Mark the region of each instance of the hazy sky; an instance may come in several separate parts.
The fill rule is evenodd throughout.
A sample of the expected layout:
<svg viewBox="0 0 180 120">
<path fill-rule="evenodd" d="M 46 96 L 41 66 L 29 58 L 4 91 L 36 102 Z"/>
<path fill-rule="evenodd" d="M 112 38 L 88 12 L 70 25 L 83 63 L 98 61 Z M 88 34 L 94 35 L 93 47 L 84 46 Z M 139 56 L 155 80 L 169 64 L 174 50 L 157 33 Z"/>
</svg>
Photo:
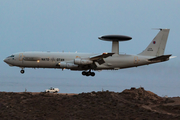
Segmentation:
<svg viewBox="0 0 180 120">
<path fill-rule="evenodd" d="M 120 92 L 131 87 L 139 87 L 141 86 L 161 96 L 165 95 L 172 96 L 180 96 L 180 56 L 180 49 L 179 51 L 180 41 L 179 37 L 180 33 L 180 1 L 178 0 L 128 0 L 124 1 L 116 0 L 48 0 L 0 0 L 0 81 L 0 91 L 22 91 L 26 88 L 30 91 L 42 91 L 50 86 L 59 87 L 61 92 L 74 93 L 97 91 L 104 89 L 105 90 Z M 96 72 L 96 77 L 86 77 L 81 75 L 82 72 L 66 70 L 65 71 L 52 69 L 36 69 L 36 70 L 29 68 L 25 69 L 25 74 L 20 74 L 20 68 L 14 67 L 10 67 L 2 61 L 3 59 L 14 53 L 24 51 L 51 51 L 80 52 L 99 53 L 111 51 L 111 42 L 102 41 L 98 39 L 98 36 L 110 34 L 118 34 L 131 36 L 133 39 L 130 41 L 120 43 L 120 52 L 131 54 L 137 54 L 143 51 L 155 36 L 158 32 L 158 30 L 152 30 L 152 28 L 169 28 L 170 31 L 166 47 L 165 54 L 171 54 L 178 57 L 167 62 L 146 66 L 115 71 L 106 71 Z"/>
</svg>

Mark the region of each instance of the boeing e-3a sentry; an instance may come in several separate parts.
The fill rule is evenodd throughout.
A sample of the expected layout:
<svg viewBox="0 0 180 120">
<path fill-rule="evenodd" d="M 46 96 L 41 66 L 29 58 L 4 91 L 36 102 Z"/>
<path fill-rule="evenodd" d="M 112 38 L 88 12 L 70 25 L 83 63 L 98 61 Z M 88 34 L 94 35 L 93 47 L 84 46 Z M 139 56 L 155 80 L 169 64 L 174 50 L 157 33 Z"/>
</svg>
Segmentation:
<svg viewBox="0 0 180 120">
<path fill-rule="evenodd" d="M 80 53 L 58 52 L 22 52 L 16 53 L 8 57 L 4 60 L 9 66 L 16 66 L 21 68 L 21 72 L 23 75 L 24 71 L 25 73 L 24 68 L 53 68 L 66 69 L 82 71 L 82 75 L 87 76 L 95 76 L 95 74 L 92 70 L 96 71 L 97 70 L 116 70 L 126 68 L 134 67 L 156 63 L 167 61 L 171 58 L 171 54 L 167 55 L 164 55 L 164 51 L 165 49 L 168 36 L 170 29 L 160 29 L 159 33 L 156 36 L 150 43 L 146 49 L 142 52 L 136 55 L 123 54 L 119 54 L 119 41 L 124 41 L 132 39 L 131 37 L 122 35 L 107 35 L 99 37 L 99 39 L 107 41 L 112 41 L 112 51 L 108 53 L 95 54 L 93 53 Z"/>
</svg>

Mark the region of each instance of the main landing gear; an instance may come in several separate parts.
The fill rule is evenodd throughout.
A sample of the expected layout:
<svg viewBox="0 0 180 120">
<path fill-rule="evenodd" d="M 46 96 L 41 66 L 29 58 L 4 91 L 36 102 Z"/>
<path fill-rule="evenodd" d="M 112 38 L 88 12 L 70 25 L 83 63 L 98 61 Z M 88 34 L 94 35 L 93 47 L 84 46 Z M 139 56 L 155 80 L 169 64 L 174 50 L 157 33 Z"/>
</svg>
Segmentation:
<svg viewBox="0 0 180 120">
<path fill-rule="evenodd" d="M 83 76 L 91 76 L 89 75 L 94 76 L 95 76 L 95 73 L 93 71 L 92 73 L 90 69 L 88 72 L 84 71 L 82 73 Z"/>
</svg>

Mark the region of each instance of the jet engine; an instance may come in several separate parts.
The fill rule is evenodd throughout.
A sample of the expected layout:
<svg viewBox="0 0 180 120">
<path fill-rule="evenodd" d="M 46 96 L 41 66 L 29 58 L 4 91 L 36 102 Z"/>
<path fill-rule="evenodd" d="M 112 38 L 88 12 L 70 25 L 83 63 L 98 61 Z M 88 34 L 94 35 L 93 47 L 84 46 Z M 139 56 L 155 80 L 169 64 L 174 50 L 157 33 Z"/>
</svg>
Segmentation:
<svg viewBox="0 0 180 120">
<path fill-rule="evenodd" d="M 62 68 L 75 68 L 79 66 L 72 63 L 61 62 L 57 64 Z"/>
<path fill-rule="evenodd" d="M 74 64 L 80 65 L 84 65 L 91 64 L 94 62 L 90 60 L 77 59 L 74 59 Z"/>
</svg>

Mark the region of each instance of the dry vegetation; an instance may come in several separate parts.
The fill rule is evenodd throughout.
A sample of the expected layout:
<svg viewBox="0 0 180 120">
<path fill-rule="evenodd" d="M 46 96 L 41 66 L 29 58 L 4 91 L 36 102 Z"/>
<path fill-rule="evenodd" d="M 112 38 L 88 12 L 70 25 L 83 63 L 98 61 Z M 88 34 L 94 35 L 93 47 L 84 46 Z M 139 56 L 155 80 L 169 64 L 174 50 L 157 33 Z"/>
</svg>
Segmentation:
<svg viewBox="0 0 180 120">
<path fill-rule="evenodd" d="M 153 93 L 149 91 L 147 91 L 142 88 L 133 88 L 131 89 L 127 89 L 120 93 L 111 92 L 107 91 L 95 92 L 87 93 L 83 93 L 76 95 L 61 94 L 41 93 L 37 93 L 35 94 L 27 92 L 21 93 L 16 93 L 0 92 L 0 120 L 180 120 L 180 97 L 172 98 L 164 98 L 160 97 Z"/>
</svg>

